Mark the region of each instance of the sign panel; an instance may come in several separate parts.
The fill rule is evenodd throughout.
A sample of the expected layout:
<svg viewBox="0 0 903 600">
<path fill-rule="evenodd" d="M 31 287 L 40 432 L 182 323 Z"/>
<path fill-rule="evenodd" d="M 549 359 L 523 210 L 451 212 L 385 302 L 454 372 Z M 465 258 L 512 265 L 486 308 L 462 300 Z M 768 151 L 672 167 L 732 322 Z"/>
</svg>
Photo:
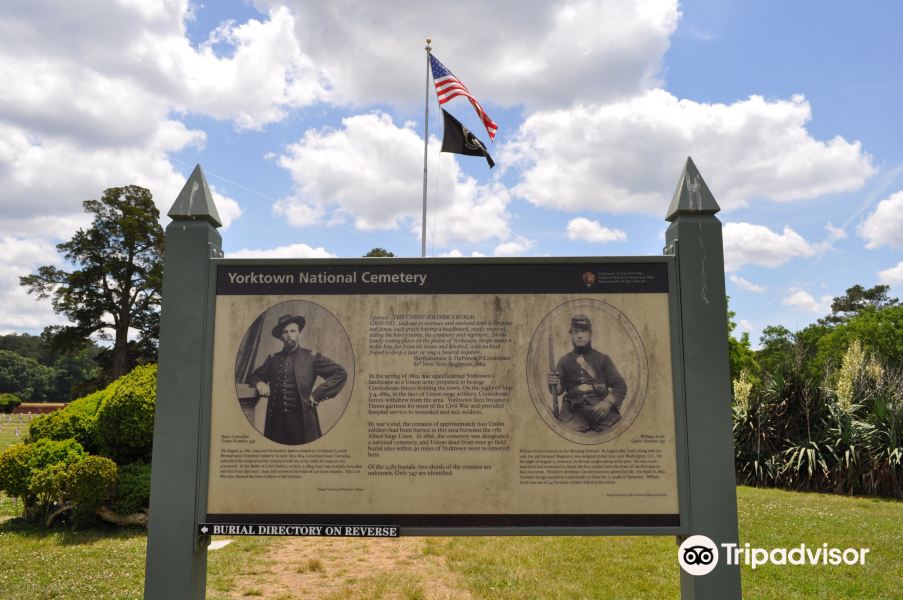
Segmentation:
<svg viewBox="0 0 903 600">
<path fill-rule="evenodd" d="M 672 309 L 669 297 L 670 258 L 606 259 L 459 262 L 451 261 L 215 261 L 216 287 L 207 524 L 374 525 L 407 528 L 652 528 L 659 532 L 681 527 L 679 491 L 682 470 L 673 366 Z"/>
</svg>

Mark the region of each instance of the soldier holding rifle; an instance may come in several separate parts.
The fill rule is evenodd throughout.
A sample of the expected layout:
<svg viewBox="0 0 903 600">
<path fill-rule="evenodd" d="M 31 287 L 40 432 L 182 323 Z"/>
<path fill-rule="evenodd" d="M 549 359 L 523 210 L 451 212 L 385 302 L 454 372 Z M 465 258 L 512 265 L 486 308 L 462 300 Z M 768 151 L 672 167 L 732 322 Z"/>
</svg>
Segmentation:
<svg viewBox="0 0 903 600">
<path fill-rule="evenodd" d="M 558 419 L 577 432 L 599 432 L 608 429 L 621 419 L 620 408 L 627 394 L 627 386 L 610 357 L 592 348 L 592 329 L 590 319 L 584 314 L 572 315 L 569 331 L 574 349 L 562 357 L 548 375 L 548 385 L 553 398 L 553 411 Z M 564 399 L 558 411 L 558 399 L 564 393 Z"/>
</svg>

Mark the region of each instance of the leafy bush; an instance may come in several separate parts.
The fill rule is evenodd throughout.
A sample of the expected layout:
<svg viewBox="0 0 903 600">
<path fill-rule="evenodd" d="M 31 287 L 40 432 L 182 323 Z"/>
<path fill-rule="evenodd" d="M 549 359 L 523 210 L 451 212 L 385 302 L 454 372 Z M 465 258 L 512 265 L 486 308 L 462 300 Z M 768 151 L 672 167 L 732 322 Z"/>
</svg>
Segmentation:
<svg viewBox="0 0 903 600">
<path fill-rule="evenodd" d="M 31 471 L 29 464 L 31 451 L 31 446 L 22 444 L 8 446 L 0 455 L 0 491 L 6 492 L 9 496 L 23 498 L 27 495 L 28 482 Z"/>
<path fill-rule="evenodd" d="M 97 440 L 101 453 L 120 464 L 126 464 L 138 461 L 150 461 L 153 436 L 153 420 L 156 395 L 157 365 L 145 365 L 138 367 L 119 380 L 113 394 L 103 401 L 97 415 Z"/>
<path fill-rule="evenodd" d="M 27 443 L 11 446 L 0 454 L 0 489 L 13 496 L 22 498 L 26 518 L 48 525 L 70 514 L 72 524 L 77 527 L 93 524 L 99 507 L 106 504 L 121 514 L 132 514 L 146 508 L 149 503 L 150 475 L 150 459 L 153 431 L 153 415 L 156 397 L 156 365 L 149 365 L 137 368 L 104 389 L 75 400 L 62 409 L 32 420 Z M 126 465 L 120 468 L 115 461 Z"/>
<path fill-rule="evenodd" d="M 104 399 L 108 398 L 116 388 L 115 382 L 106 388 L 95 392 L 71 402 L 65 408 L 34 418 L 29 426 L 29 441 L 40 439 L 62 440 L 71 438 L 77 440 L 89 453 L 96 453 L 98 449 L 96 435 L 97 422 L 96 415 Z"/>
<path fill-rule="evenodd" d="M 84 459 L 87 455 L 81 445 L 73 439 L 58 441 L 43 439 L 27 445 L 27 466 L 29 470 L 25 493 L 22 495 L 26 518 L 30 520 L 40 520 L 48 523 L 55 508 L 64 503 L 64 492 L 68 467 Z"/>
<path fill-rule="evenodd" d="M 82 460 L 87 454 L 79 443 L 71 439 L 58 441 L 42 439 L 28 445 L 29 449 L 28 465 L 32 469 L 39 469 L 57 463 L 68 466 Z"/>
<path fill-rule="evenodd" d="M 812 342 L 797 334 L 782 337 L 781 361 L 769 359 L 769 369 L 765 371 L 760 385 L 751 385 L 743 376 L 734 382 L 735 398 L 733 421 L 736 472 L 738 482 L 750 485 L 771 485 L 797 490 L 885 496 L 903 498 L 903 368 L 898 364 L 882 362 L 879 355 L 856 339 L 851 340 L 834 369 L 823 367 L 821 377 L 815 377 L 811 357 Z"/>
<path fill-rule="evenodd" d="M 69 466 L 65 479 L 65 489 L 68 500 L 74 504 L 72 517 L 74 526 L 79 527 L 91 524 L 95 521 L 95 510 L 111 497 L 116 487 L 118 471 L 116 464 L 108 458 L 97 456 L 87 456 L 82 460 Z"/>
<path fill-rule="evenodd" d="M 151 464 L 134 463 L 120 467 L 118 484 L 115 496 L 112 503 L 113 510 L 120 514 L 125 515 L 131 514 L 147 508 L 149 504 L 150 494 Z"/>
<path fill-rule="evenodd" d="M 44 439 L 61 441 L 72 438 L 89 451 L 96 451 L 96 428 L 97 420 L 95 416 L 62 409 L 33 419 L 29 429 L 29 441 Z"/>
<path fill-rule="evenodd" d="M 12 393 L 4 392 L 6 393 L 0 393 L 0 413 L 9 414 L 18 406 L 23 402 L 19 397 Z"/>
<path fill-rule="evenodd" d="M 32 469 L 28 482 L 25 511 L 26 517 L 32 520 L 39 519 L 49 526 L 54 509 L 64 505 L 64 490 L 66 485 L 67 467 L 66 463 L 54 463 L 41 467 Z"/>
</svg>

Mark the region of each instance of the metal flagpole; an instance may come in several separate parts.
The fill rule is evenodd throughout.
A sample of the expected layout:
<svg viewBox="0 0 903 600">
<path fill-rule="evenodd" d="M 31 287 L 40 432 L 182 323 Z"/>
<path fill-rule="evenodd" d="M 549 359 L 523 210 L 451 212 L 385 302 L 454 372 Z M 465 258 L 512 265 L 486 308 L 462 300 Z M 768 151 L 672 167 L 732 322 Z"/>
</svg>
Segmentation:
<svg viewBox="0 0 903 600">
<path fill-rule="evenodd" d="M 428 113 L 429 95 L 431 38 L 426 38 L 426 78 L 424 138 L 423 188 L 422 230 L 422 249 L 421 256 L 425 258 L 426 252 L 426 236 L 427 226 L 426 222 L 427 216 L 427 161 L 428 139 Z"/>
</svg>

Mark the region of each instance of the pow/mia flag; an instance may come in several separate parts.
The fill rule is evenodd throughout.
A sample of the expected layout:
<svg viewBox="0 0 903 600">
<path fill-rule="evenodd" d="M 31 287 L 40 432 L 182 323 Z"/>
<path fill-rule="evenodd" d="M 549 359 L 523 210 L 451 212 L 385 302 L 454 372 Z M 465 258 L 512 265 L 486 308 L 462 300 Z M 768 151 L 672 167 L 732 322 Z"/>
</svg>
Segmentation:
<svg viewBox="0 0 903 600">
<path fill-rule="evenodd" d="M 444 135 L 441 151 L 446 152 L 472 156 L 483 156 L 487 161 L 491 170 L 495 164 L 488 152 L 484 144 L 470 131 L 444 109 L 441 109 L 444 117 Z"/>
</svg>

